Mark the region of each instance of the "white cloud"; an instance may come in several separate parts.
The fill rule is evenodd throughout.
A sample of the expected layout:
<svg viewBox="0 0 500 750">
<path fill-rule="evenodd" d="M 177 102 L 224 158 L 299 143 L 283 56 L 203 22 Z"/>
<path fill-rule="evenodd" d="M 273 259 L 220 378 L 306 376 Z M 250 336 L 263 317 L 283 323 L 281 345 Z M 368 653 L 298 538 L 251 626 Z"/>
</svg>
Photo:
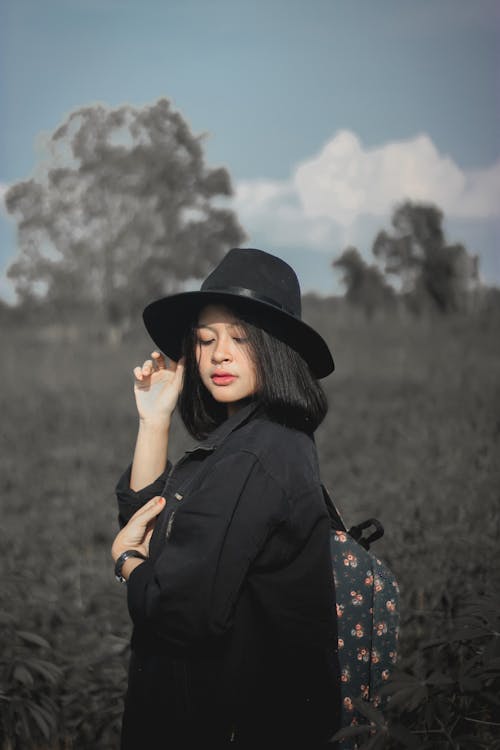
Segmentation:
<svg viewBox="0 0 500 750">
<path fill-rule="evenodd" d="M 300 197 L 292 184 L 282 181 L 263 180 L 240 181 L 237 186 L 233 205 L 243 225 L 251 235 L 263 237 L 268 245 L 296 245 L 305 243 L 314 247 L 320 247 L 326 245 L 339 235 L 339 227 L 332 222 L 329 217 L 317 217 L 311 218 L 306 214 L 300 201 Z"/>
<path fill-rule="evenodd" d="M 265 236 L 270 245 L 305 245 L 330 251 L 333 245 L 343 244 L 358 234 L 356 227 L 377 221 L 381 225 L 386 223 L 395 204 L 407 199 L 438 204 L 447 218 L 476 219 L 500 217 L 500 162 L 481 170 L 463 170 L 448 156 L 440 153 L 427 135 L 421 134 L 410 140 L 388 143 L 377 148 L 365 149 L 354 132 L 343 130 L 336 133 L 317 155 L 297 165 L 289 180 L 245 180 L 237 183 L 234 206 L 245 229 L 252 235 Z"/>
<path fill-rule="evenodd" d="M 0 183 L 0 212 L 5 214 L 7 213 L 6 208 L 4 201 L 5 196 L 8 189 L 9 189 L 9 185 L 2 183 Z"/>
</svg>

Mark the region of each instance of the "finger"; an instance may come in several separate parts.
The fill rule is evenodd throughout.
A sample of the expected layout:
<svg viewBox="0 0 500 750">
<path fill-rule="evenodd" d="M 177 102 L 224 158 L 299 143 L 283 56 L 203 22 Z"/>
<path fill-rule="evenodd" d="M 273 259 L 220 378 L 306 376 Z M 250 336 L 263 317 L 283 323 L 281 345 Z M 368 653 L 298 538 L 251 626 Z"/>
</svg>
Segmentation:
<svg viewBox="0 0 500 750">
<path fill-rule="evenodd" d="M 141 522 L 147 522 L 150 518 L 154 518 L 162 509 L 165 503 L 165 498 L 157 495 L 146 503 L 131 516 L 129 522 L 140 519 Z"/>
<path fill-rule="evenodd" d="M 134 377 L 138 380 L 142 380 L 143 377 L 142 373 L 142 369 L 140 366 L 136 366 L 133 371 Z"/>
<path fill-rule="evenodd" d="M 177 365 L 176 361 L 170 358 L 166 361 L 166 369 L 171 372 L 175 373 L 177 366 Z"/>
<path fill-rule="evenodd" d="M 163 354 L 155 350 L 155 351 L 152 352 L 151 356 L 153 360 L 153 366 L 157 369 L 166 369 L 166 363 L 165 358 Z"/>
<path fill-rule="evenodd" d="M 164 507 L 165 503 L 157 501 L 154 505 L 148 503 L 138 512 L 133 515 L 123 530 L 126 537 L 130 540 L 134 540 L 138 543 L 143 541 L 145 534 L 148 532 L 150 524 L 154 522 Z"/>
<path fill-rule="evenodd" d="M 185 368 L 185 358 L 183 357 L 178 361 L 175 376 L 175 380 L 178 387 L 181 388 L 183 383 Z"/>
<path fill-rule="evenodd" d="M 150 375 L 153 369 L 153 365 L 152 360 L 147 360 L 143 363 L 142 370 L 143 375 Z"/>
<path fill-rule="evenodd" d="M 151 528 L 147 528 L 144 536 L 143 543 L 149 551 L 149 546 L 154 529 L 154 525 L 152 525 Z"/>
<path fill-rule="evenodd" d="M 178 361 L 170 360 L 171 366 L 171 368 L 174 372 L 177 371 L 180 367 L 181 371 L 184 367 L 185 363 L 185 357 L 181 357 Z"/>
</svg>

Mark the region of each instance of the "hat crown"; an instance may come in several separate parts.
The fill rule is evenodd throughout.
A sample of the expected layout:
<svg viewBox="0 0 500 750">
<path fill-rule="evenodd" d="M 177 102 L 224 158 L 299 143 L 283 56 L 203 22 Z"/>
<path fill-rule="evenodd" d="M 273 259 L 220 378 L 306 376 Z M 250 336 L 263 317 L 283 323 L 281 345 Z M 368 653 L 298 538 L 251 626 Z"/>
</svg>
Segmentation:
<svg viewBox="0 0 500 750">
<path fill-rule="evenodd" d="M 301 320 L 301 293 L 298 279 L 293 269 L 283 260 L 262 250 L 250 248 L 232 248 L 225 256 L 219 264 L 205 280 L 200 288 L 202 292 L 225 292 L 234 293 L 270 304 L 287 312 L 297 318 Z"/>
</svg>

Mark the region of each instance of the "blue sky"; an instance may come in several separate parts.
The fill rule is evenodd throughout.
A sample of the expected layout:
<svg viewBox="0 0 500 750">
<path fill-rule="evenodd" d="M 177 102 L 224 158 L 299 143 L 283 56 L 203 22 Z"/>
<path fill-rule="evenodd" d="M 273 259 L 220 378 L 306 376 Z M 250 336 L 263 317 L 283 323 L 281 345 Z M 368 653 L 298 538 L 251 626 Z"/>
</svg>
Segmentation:
<svg viewBox="0 0 500 750">
<path fill-rule="evenodd" d="M 326 293 L 340 289 L 329 263 L 350 242 L 357 244 L 368 259 L 373 234 L 387 224 L 393 202 L 406 198 L 435 200 L 445 211 L 449 240 L 463 240 L 471 252 L 480 254 L 483 279 L 500 285 L 500 103 L 499 84 L 500 4 L 494 0 L 284 0 L 210 0 L 3 0 L 0 12 L 0 184 L 4 187 L 31 175 L 39 157 L 40 133 L 53 131 L 73 109 L 98 101 L 113 107 L 125 103 L 140 107 L 166 95 L 189 122 L 194 133 L 208 132 L 205 149 L 208 164 L 228 167 L 236 190 L 234 206 L 248 235 L 247 246 L 261 247 L 284 257 L 295 265 L 304 288 Z M 16 253 L 14 225 L 4 212 L 0 217 L 0 274 Z M 6 278 L 0 280 L 0 295 L 13 298 Z"/>
</svg>

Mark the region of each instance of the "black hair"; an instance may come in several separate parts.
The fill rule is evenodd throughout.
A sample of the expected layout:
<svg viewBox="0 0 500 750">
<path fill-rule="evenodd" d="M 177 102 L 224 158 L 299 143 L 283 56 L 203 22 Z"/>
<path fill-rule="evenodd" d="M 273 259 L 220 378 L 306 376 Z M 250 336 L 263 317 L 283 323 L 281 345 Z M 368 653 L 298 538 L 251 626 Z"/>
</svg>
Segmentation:
<svg viewBox="0 0 500 750">
<path fill-rule="evenodd" d="M 325 393 L 302 356 L 277 336 L 275 331 L 270 332 L 266 314 L 249 310 L 244 306 L 232 304 L 228 308 L 235 314 L 248 339 L 249 355 L 255 366 L 257 382 L 256 392 L 249 400 L 256 400 L 271 421 L 312 434 L 323 420 L 328 410 L 328 405 Z M 183 348 L 185 359 L 184 385 L 179 400 L 180 415 L 188 432 L 197 439 L 205 438 L 210 432 L 227 418 L 227 404 L 217 402 L 208 391 L 200 378 L 196 356 L 197 335 L 196 328 L 197 318 L 192 318 L 184 335 Z"/>
</svg>

